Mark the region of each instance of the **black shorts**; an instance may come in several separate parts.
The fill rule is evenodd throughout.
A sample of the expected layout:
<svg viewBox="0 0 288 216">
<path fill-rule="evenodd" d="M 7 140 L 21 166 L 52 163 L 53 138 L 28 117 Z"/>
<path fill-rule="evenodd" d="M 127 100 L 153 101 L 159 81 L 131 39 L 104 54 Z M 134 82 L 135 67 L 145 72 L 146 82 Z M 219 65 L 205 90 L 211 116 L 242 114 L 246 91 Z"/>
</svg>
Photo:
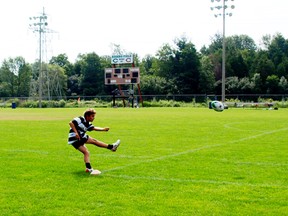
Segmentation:
<svg viewBox="0 0 288 216">
<path fill-rule="evenodd" d="M 88 135 L 86 138 L 82 138 L 79 140 L 78 140 L 71 144 L 74 148 L 78 150 L 80 146 L 83 146 L 87 141 L 89 137 Z"/>
</svg>

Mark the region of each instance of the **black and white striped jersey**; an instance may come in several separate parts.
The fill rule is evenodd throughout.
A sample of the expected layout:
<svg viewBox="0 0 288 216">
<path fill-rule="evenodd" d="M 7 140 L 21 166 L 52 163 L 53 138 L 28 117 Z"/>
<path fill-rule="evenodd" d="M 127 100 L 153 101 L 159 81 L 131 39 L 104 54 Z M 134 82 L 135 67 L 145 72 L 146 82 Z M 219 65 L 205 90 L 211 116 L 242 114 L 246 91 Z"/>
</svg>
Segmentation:
<svg viewBox="0 0 288 216">
<path fill-rule="evenodd" d="M 86 132 L 88 131 L 92 131 L 94 127 L 91 123 L 86 121 L 84 117 L 80 116 L 73 119 L 72 122 L 75 126 L 76 130 L 77 128 L 78 133 L 81 138 L 87 138 L 87 136 Z M 70 127 L 68 139 L 68 144 L 72 144 L 76 141 L 77 141 L 76 135 L 72 129 L 71 127 Z"/>
</svg>

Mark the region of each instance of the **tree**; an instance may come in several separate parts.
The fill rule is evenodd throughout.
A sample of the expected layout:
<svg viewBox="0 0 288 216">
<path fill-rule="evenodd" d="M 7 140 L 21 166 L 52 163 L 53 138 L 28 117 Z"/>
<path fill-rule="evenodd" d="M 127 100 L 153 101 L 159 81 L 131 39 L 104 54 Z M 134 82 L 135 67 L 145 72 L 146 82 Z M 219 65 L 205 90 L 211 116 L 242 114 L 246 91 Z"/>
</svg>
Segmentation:
<svg viewBox="0 0 288 216">
<path fill-rule="evenodd" d="M 238 85 L 239 93 L 243 94 L 247 94 L 252 93 L 253 86 L 251 81 L 250 81 L 248 77 L 242 77 L 244 78 L 240 78 Z"/>
<path fill-rule="evenodd" d="M 258 52 L 256 56 L 252 67 L 253 73 L 257 73 L 260 74 L 261 79 L 263 83 L 264 84 L 268 76 L 273 74 L 275 70 L 275 66 L 273 62 L 268 58 L 268 54 L 267 51 L 258 51 Z M 264 89 L 263 90 L 264 92 Z"/>
<path fill-rule="evenodd" d="M 226 67 L 227 69 L 226 75 L 227 77 L 232 76 L 236 76 L 240 78 L 242 78 L 248 76 L 249 76 L 248 69 L 248 67 L 246 63 L 245 63 L 240 51 L 236 50 L 238 51 L 235 51 L 235 54 L 229 56 L 227 59 Z"/>
<path fill-rule="evenodd" d="M 280 90 L 282 93 L 286 93 L 287 95 L 288 91 L 288 81 L 287 80 L 283 75 L 280 79 L 279 84 Z"/>
<path fill-rule="evenodd" d="M 267 35 L 262 36 L 262 39 L 260 45 L 260 49 L 263 50 L 268 50 L 269 47 L 271 43 L 272 39 L 271 35 L 267 34 Z"/>
<path fill-rule="evenodd" d="M 175 56 L 173 48 L 168 44 L 164 44 L 158 51 L 156 54 L 158 61 L 159 70 L 157 70 L 155 71 L 155 75 L 161 77 L 165 79 L 167 83 L 170 83 L 173 88 L 169 89 L 168 87 L 166 94 L 172 93 L 171 94 L 179 93 L 178 87 L 176 81 L 176 79 L 173 74 L 173 60 Z"/>
<path fill-rule="evenodd" d="M 212 37 L 211 38 L 211 44 L 207 47 L 209 48 L 203 47 L 201 50 L 202 55 L 209 56 L 213 65 L 214 75 L 217 82 L 217 84 L 215 82 L 215 86 L 219 86 L 218 85 L 221 81 L 220 81 L 222 77 L 222 52 L 223 38 L 221 34 L 216 34 Z"/>
<path fill-rule="evenodd" d="M 104 93 L 104 69 L 101 64 L 100 58 L 97 54 L 93 52 L 94 53 L 90 53 L 83 55 L 79 55 L 78 58 L 78 62 L 80 66 L 81 73 L 83 76 L 81 87 L 83 91 L 83 95 L 86 96 L 91 96 Z"/>
<path fill-rule="evenodd" d="M 19 69 L 19 72 L 17 82 L 18 85 L 17 96 L 22 97 L 28 97 L 29 95 L 30 89 L 30 85 L 32 70 L 32 68 L 30 64 L 23 62 L 21 63 L 23 63 Z"/>
<path fill-rule="evenodd" d="M 255 73 L 251 79 L 251 88 L 253 92 L 253 93 L 258 94 L 256 93 L 261 93 L 263 90 L 264 89 L 263 84 L 261 77 L 262 76 L 258 73 Z"/>
<path fill-rule="evenodd" d="M 0 80 L 0 97 L 9 97 L 11 96 L 9 88 L 9 84 L 6 82 L 1 82 Z"/>
<path fill-rule="evenodd" d="M 66 54 L 59 54 L 58 56 L 54 57 L 53 56 L 49 62 L 50 65 L 56 65 L 62 68 L 65 71 L 59 70 L 55 68 L 51 68 L 52 70 L 55 69 L 60 73 L 55 74 L 57 75 L 55 76 L 59 76 L 59 82 L 56 82 L 61 85 L 59 88 L 56 88 L 58 93 L 56 94 L 59 94 L 63 96 L 70 96 L 73 92 L 73 90 L 75 83 L 73 83 L 75 77 L 77 81 L 78 76 L 75 71 L 73 64 L 69 62 L 68 57 Z M 67 81 L 65 84 L 61 82 L 65 79 Z M 65 91 L 65 92 L 62 91 L 66 90 Z"/>
<path fill-rule="evenodd" d="M 4 87 L 7 88 L 7 91 L 3 91 L 5 95 L 12 97 L 29 96 L 29 88 L 31 71 L 31 67 L 25 61 L 23 57 L 18 57 L 14 58 L 9 58 L 8 60 L 4 60 L 2 65 L 0 69 L 0 81 L 2 82 L 2 86 L 6 86 Z"/>
<path fill-rule="evenodd" d="M 226 80 L 226 84 L 225 82 L 226 89 L 229 94 L 233 94 L 240 93 L 239 90 L 239 78 L 235 76 L 233 77 L 227 77 Z"/>
<path fill-rule="evenodd" d="M 275 67 L 275 71 L 273 71 L 273 74 L 277 75 L 279 77 L 283 76 L 287 76 L 288 72 L 288 41 L 280 34 L 276 34 L 272 39 L 268 45 L 268 49 L 267 51 L 269 59 L 272 61 Z"/>
<path fill-rule="evenodd" d="M 157 58 L 153 56 L 149 55 L 146 55 L 148 56 L 145 56 L 142 60 L 140 68 L 141 68 L 141 74 L 143 75 L 145 74 L 150 75 L 154 75 L 159 74 L 159 63 Z"/>
<path fill-rule="evenodd" d="M 176 39 L 174 42 L 177 47 L 173 49 L 170 45 L 166 44 L 157 52 L 157 56 L 159 61 L 159 71 L 157 71 L 157 75 L 163 77 L 171 83 L 173 83 L 172 86 L 177 86 L 177 88 L 169 89 L 169 93 L 191 94 L 197 92 L 199 87 L 198 82 L 199 84 L 200 59 L 194 45 L 190 42 L 188 42 L 187 38 L 183 37 L 179 39 Z M 177 89 L 177 92 L 173 92 L 176 90 Z"/>
<path fill-rule="evenodd" d="M 247 35 L 235 35 L 226 38 L 227 50 L 228 52 L 231 51 L 243 50 L 256 51 L 257 47 L 253 39 Z"/>
<path fill-rule="evenodd" d="M 66 95 L 69 96 L 76 96 L 81 94 L 81 85 L 83 77 L 83 76 L 75 74 L 76 75 L 73 75 L 69 77 L 68 76 L 67 83 L 67 91 Z"/>
<path fill-rule="evenodd" d="M 226 77 L 232 76 L 236 76 L 240 78 L 249 77 L 250 70 L 249 65 L 251 65 L 254 59 L 255 54 L 257 47 L 253 39 L 246 35 L 235 35 L 226 38 Z M 214 66 L 214 71 L 216 80 L 220 80 L 222 77 L 222 57 L 223 35 L 217 34 L 210 40 L 212 41 L 208 48 L 201 49 L 202 54 L 209 56 Z"/>
<path fill-rule="evenodd" d="M 200 61 L 201 65 L 199 77 L 199 92 L 202 93 L 208 94 L 210 93 L 214 93 L 215 77 L 213 69 L 213 65 L 211 59 L 207 56 L 203 56 Z"/>
<path fill-rule="evenodd" d="M 53 56 L 49 62 L 49 64 L 56 65 L 57 65 L 64 69 L 66 71 L 64 71 L 67 76 L 71 76 L 75 74 L 74 68 L 72 63 L 69 62 L 68 57 L 66 54 L 59 54 L 58 56 L 54 57 Z"/>
<path fill-rule="evenodd" d="M 159 71 L 157 71 L 155 75 L 166 78 L 172 78 L 173 76 L 173 59 L 175 56 L 173 48 L 168 44 L 165 44 L 157 51 L 156 56 L 158 58 L 159 66 Z"/>
<path fill-rule="evenodd" d="M 226 86 L 227 92 L 229 92 L 231 94 L 246 94 L 251 93 L 253 86 L 248 77 L 241 78 L 235 77 L 228 77 L 226 80 Z"/>
<path fill-rule="evenodd" d="M 281 63 L 280 62 L 276 68 L 276 74 L 280 77 L 284 76 L 285 78 L 285 75 L 288 79 L 288 58 L 287 56 L 283 56 Z"/>
<path fill-rule="evenodd" d="M 65 73 L 65 69 L 57 65 L 49 64 L 47 67 L 47 79 L 46 81 L 49 86 L 48 91 L 49 89 L 49 91 L 48 95 L 54 97 L 62 98 L 66 96 L 67 88 L 67 76 Z"/>
<path fill-rule="evenodd" d="M 249 69 L 248 65 L 252 65 L 251 64 L 254 58 L 255 52 L 257 47 L 253 39 L 246 35 L 236 35 L 228 37 L 227 37 L 226 41 L 227 49 L 226 53 L 227 59 L 226 57 L 227 70 L 226 75 L 227 73 L 227 77 L 232 76 L 236 76 L 240 78 L 249 77 Z"/>
<path fill-rule="evenodd" d="M 279 78 L 278 76 L 273 74 L 273 75 L 268 76 L 266 80 L 267 92 L 269 94 L 279 93 L 280 88 L 279 87 Z"/>
<path fill-rule="evenodd" d="M 196 50 L 194 45 L 190 42 L 188 42 L 187 38 L 183 37 L 179 39 L 176 39 L 175 43 L 177 47 L 175 51 L 174 65 L 173 70 L 174 75 L 176 78 L 176 83 L 181 94 L 190 94 L 197 93 L 199 89 L 199 85 L 200 63 L 200 59 L 199 55 Z"/>
<path fill-rule="evenodd" d="M 11 97 L 15 97 L 17 92 L 16 87 L 17 87 L 16 80 L 18 73 L 18 69 L 17 69 L 13 59 L 11 58 L 8 59 L 10 60 L 4 60 L 3 64 L 1 68 L 0 74 L 2 82 L 5 83 L 9 90 L 9 96 Z"/>
<path fill-rule="evenodd" d="M 282 62 L 283 57 L 287 57 L 288 55 L 288 43 L 285 39 L 281 34 L 276 34 L 273 38 L 270 45 L 268 46 L 268 50 L 269 60 L 270 58 L 276 67 Z"/>
<path fill-rule="evenodd" d="M 167 93 L 167 89 L 168 87 L 166 79 L 162 77 L 150 75 L 143 75 L 141 78 L 141 90 L 142 94 L 149 95 L 165 94 Z"/>
<path fill-rule="evenodd" d="M 207 55 L 215 53 L 220 50 L 222 50 L 223 40 L 223 36 L 220 34 L 218 33 L 214 35 L 215 36 L 211 38 L 211 43 L 207 49 L 202 49 L 207 53 L 203 53 L 201 54 L 205 54 Z"/>
<path fill-rule="evenodd" d="M 101 56 L 100 59 L 101 66 L 104 68 L 111 68 L 111 56 L 105 55 L 103 56 Z"/>
</svg>

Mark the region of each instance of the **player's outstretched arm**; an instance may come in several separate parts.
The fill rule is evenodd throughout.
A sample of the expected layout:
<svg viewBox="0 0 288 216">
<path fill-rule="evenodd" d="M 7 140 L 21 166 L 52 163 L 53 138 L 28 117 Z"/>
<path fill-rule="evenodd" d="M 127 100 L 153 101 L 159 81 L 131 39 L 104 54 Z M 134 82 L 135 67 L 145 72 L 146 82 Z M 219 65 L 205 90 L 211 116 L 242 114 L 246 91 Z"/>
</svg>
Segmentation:
<svg viewBox="0 0 288 216">
<path fill-rule="evenodd" d="M 97 131 L 109 131 L 110 128 L 108 127 L 102 127 L 104 128 L 100 127 L 94 127 L 94 130 Z"/>
</svg>

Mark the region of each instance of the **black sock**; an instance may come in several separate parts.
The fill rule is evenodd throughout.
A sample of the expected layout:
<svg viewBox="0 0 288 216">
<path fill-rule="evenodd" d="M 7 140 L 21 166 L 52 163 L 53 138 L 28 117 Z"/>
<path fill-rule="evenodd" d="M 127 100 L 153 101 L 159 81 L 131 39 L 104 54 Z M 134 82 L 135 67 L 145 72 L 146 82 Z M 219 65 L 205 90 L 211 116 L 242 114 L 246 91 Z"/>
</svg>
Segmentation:
<svg viewBox="0 0 288 216">
<path fill-rule="evenodd" d="M 113 145 L 112 144 L 108 144 L 107 150 L 108 149 L 112 149 L 113 147 Z"/>
<path fill-rule="evenodd" d="M 92 168 L 90 163 L 86 163 L 86 168 L 91 169 Z"/>
</svg>

